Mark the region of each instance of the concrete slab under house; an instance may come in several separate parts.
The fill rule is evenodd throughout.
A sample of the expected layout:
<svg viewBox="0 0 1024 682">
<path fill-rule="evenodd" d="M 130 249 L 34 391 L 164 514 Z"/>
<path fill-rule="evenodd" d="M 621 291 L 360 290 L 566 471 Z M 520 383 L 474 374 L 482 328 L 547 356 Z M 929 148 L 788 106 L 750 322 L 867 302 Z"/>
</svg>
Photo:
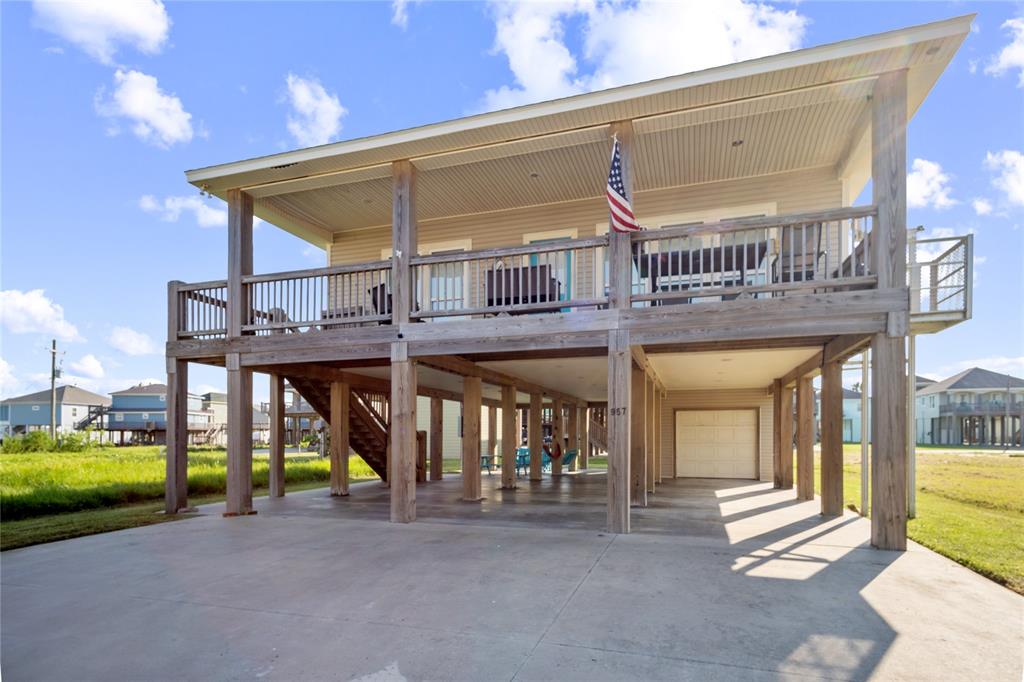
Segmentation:
<svg viewBox="0 0 1024 682">
<path fill-rule="evenodd" d="M 227 202 L 229 258 L 225 280 L 168 284 L 167 513 L 187 508 L 187 387 L 190 362 L 227 368 L 227 516 L 252 514 L 252 374 L 270 374 L 271 492 L 284 496 L 285 382 L 330 426 L 331 493 L 356 506 L 360 493 L 348 488 L 348 453 L 358 453 L 386 484 L 390 521 L 415 522 L 424 492 L 442 476 L 441 456 L 451 454 L 452 404 L 457 404 L 462 468 L 460 504 L 485 504 L 484 475 L 499 471 L 503 501 L 530 506 L 530 497 L 513 491 L 549 479 L 557 483 L 587 469 L 594 454 L 607 454 L 603 519 L 589 519 L 590 528 L 622 535 L 646 523 L 645 512 L 676 479 L 764 481 L 800 500 L 813 500 L 814 376 L 821 375 L 820 514 L 842 516 L 842 365 L 849 358 L 870 353 L 871 417 L 870 528 L 865 539 L 880 549 L 904 550 L 908 512 L 912 513 L 913 340 L 971 317 L 971 235 L 919 241 L 906 225 L 906 135 L 913 116 L 968 34 L 972 17 L 961 17 L 706 70 L 369 137 L 188 171 L 190 184 Z M 255 216 L 328 251 L 321 268 L 278 273 L 253 273 L 252 223 Z M 620 144 L 623 183 L 643 231 L 610 231 L 606 183 L 613 138 Z M 871 180 L 870 202 L 852 205 Z"/>
</svg>

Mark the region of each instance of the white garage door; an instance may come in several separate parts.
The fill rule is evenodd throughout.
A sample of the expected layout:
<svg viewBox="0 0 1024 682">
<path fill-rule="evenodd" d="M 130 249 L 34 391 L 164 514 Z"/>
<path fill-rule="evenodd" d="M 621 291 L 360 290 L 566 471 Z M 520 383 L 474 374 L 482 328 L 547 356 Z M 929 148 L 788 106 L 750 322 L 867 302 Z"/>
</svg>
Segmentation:
<svg viewBox="0 0 1024 682">
<path fill-rule="evenodd" d="M 758 479 L 757 452 L 757 410 L 744 409 L 740 410 L 697 410 L 676 412 L 676 477 L 736 478 Z"/>
</svg>

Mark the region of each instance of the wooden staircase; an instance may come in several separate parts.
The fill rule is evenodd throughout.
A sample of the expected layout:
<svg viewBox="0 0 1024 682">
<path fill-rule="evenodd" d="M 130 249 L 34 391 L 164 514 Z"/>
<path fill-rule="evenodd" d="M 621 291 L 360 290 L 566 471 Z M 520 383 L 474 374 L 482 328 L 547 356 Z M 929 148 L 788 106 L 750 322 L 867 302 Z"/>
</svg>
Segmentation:
<svg viewBox="0 0 1024 682">
<path fill-rule="evenodd" d="M 600 451 L 607 452 L 607 425 L 601 421 L 603 414 L 596 414 L 597 418 L 592 417 L 589 422 L 589 430 L 588 432 L 589 442 L 596 450 Z M 599 411 L 594 410 L 595 414 Z"/>
<path fill-rule="evenodd" d="M 388 399 L 386 395 L 352 390 L 350 402 L 349 432 L 350 446 L 371 468 L 382 480 L 387 481 Z M 286 376 L 287 380 L 326 422 L 330 424 L 330 382 L 294 376 Z"/>
</svg>

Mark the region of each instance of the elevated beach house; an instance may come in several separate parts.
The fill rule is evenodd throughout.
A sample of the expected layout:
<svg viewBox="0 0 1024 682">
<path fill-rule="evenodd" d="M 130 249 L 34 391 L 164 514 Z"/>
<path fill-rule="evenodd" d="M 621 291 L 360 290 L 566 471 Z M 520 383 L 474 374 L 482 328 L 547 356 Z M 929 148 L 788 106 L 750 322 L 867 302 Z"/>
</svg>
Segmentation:
<svg viewBox="0 0 1024 682">
<path fill-rule="evenodd" d="M 481 499 L 480 411 L 494 407 L 502 433 L 514 433 L 517 411 L 526 410 L 527 477 L 516 479 L 517 438 L 501 439 L 501 485 L 529 486 L 543 477 L 541 412 L 551 410 L 552 443 L 577 452 L 577 468 L 587 469 L 588 428 L 600 423 L 608 459 L 607 476 L 607 530 L 628 533 L 632 510 L 668 479 L 687 476 L 771 480 L 797 495 L 812 500 L 813 375 L 822 375 L 821 510 L 826 515 L 842 514 L 842 362 L 871 347 L 873 437 L 871 542 L 880 548 L 905 548 L 908 462 L 908 336 L 939 331 L 970 316 L 970 236 L 907 243 L 906 194 L 907 126 L 971 29 L 968 16 L 711 69 L 364 138 L 188 171 L 190 184 L 225 201 L 229 212 L 227 279 L 169 283 L 167 512 L 186 507 L 187 367 L 195 361 L 227 368 L 228 515 L 252 512 L 252 372 L 268 373 L 271 384 L 272 494 L 283 494 L 284 384 L 288 381 L 330 425 L 334 495 L 348 494 L 346 454 L 351 446 L 389 484 L 392 521 L 415 520 L 417 481 L 441 475 L 439 452 L 417 433 L 417 397 L 429 398 L 431 434 L 443 430 L 442 400 L 462 403 L 462 498 Z M 252 223 L 255 216 L 327 250 L 324 268 L 278 273 L 253 273 Z M 622 184 L 643 231 L 609 230 L 608 180 L 613 138 L 620 146 Z M 553 459 L 550 473 L 571 505 L 569 460 Z M 870 194 L 854 205 L 871 179 Z"/>
</svg>

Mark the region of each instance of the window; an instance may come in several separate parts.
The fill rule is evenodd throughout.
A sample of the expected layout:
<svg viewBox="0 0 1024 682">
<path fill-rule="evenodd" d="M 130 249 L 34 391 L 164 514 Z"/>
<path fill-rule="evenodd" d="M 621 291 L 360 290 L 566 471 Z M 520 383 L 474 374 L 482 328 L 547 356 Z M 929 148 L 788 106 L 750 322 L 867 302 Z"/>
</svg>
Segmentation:
<svg viewBox="0 0 1024 682">
<path fill-rule="evenodd" d="M 40 410 L 40 406 L 38 405 L 32 405 L 32 411 L 38 411 Z"/>
<path fill-rule="evenodd" d="M 71 416 L 73 417 L 77 417 L 78 413 L 78 408 L 76 407 L 72 407 L 71 410 Z"/>
<path fill-rule="evenodd" d="M 149 414 L 144 412 L 145 413 L 141 413 L 141 418 L 144 420 L 148 420 L 149 418 Z"/>
<path fill-rule="evenodd" d="M 166 400 L 166 395 L 160 395 L 159 398 L 161 402 L 165 402 Z"/>
<path fill-rule="evenodd" d="M 116 413 L 115 416 L 115 421 L 119 422 L 123 422 L 124 420 L 124 414 L 122 413 Z"/>
</svg>

